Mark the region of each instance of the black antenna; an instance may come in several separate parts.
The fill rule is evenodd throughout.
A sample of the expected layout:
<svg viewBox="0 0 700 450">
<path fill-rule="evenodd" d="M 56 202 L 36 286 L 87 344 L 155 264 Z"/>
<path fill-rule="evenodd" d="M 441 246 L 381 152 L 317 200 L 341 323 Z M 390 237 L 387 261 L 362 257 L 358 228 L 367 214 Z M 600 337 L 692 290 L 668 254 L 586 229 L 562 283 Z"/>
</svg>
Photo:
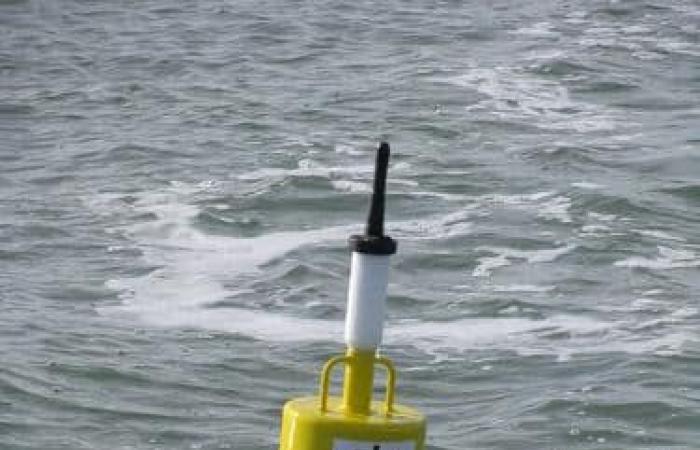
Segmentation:
<svg viewBox="0 0 700 450">
<path fill-rule="evenodd" d="M 382 142 L 377 151 L 373 190 L 367 223 L 364 235 L 354 235 L 349 238 L 351 251 L 369 254 L 388 255 L 396 252 L 397 244 L 391 237 L 384 235 L 385 192 L 389 158 L 390 154 L 390 148 L 388 143 Z"/>
<path fill-rule="evenodd" d="M 390 157 L 390 148 L 388 143 L 382 142 L 377 151 L 374 178 L 374 184 L 366 230 L 366 235 L 371 236 L 382 237 L 384 233 L 385 190 L 389 157 Z"/>
</svg>

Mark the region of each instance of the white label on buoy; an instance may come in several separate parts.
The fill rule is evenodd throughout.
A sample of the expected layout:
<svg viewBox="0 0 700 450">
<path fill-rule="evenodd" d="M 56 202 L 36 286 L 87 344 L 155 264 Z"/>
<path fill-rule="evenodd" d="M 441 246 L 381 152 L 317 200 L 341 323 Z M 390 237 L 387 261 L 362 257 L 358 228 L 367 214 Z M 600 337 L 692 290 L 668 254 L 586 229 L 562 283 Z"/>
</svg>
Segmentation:
<svg viewBox="0 0 700 450">
<path fill-rule="evenodd" d="M 415 441 L 388 442 L 377 442 L 355 441 L 351 441 L 336 439 L 335 438 L 332 450 L 415 450 Z"/>
</svg>

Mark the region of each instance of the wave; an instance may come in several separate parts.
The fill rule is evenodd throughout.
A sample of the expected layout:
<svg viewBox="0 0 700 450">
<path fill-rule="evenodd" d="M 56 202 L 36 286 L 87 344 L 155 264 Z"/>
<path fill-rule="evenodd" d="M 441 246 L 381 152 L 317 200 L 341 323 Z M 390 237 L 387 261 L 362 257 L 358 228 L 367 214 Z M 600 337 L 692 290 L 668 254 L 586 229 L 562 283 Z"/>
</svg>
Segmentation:
<svg viewBox="0 0 700 450">
<path fill-rule="evenodd" d="M 694 251 L 686 249 L 674 249 L 663 246 L 658 246 L 658 256 L 654 258 L 636 256 L 615 262 L 614 265 L 619 267 L 638 268 L 642 268 L 656 270 L 667 270 L 672 269 L 700 267 L 700 259 Z"/>
<path fill-rule="evenodd" d="M 257 304 L 251 298 L 260 297 L 256 287 L 268 264 L 300 248 L 344 241 L 347 235 L 358 229 L 359 225 L 330 227 L 295 231 L 280 231 L 249 238 L 207 235 L 193 226 L 192 222 L 200 212 L 200 207 L 184 202 L 193 192 L 216 189 L 215 184 L 206 183 L 197 185 L 175 184 L 168 191 L 145 194 L 130 201 L 128 208 L 138 216 L 149 216 L 152 220 L 136 224 L 126 224 L 117 228 L 130 242 L 144 266 L 154 268 L 144 275 L 111 279 L 106 285 L 118 292 L 122 302 L 117 305 L 98 307 L 102 315 L 138 320 L 155 327 L 198 328 L 238 334 L 262 341 L 279 342 L 341 342 L 343 325 L 336 314 L 314 318 L 298 316 L 317 306 L 308 303 L 294 313 L 286 309 L 270 310 L 269 306 Z M 388 320 L 386 332 L 387 345 L 409 345 L 431 354 L 456 355 L 469 350 L 512 351 L 522 355 L 545 354 L 564 360 L 576 354 L 591 352 L 612 352 L 677 354 L 694 335 L 683 326 L 685 318 L 676 316 L 666 322 L 662 320 L 652 333 L 641 335 L 636 331 L 641 322 L 597 318 L 593 316 L 557 314 L 536 318 L 516 316 L 520 311 L 506 317 L 469 317 L 447 321 L 425 320 Z M 470 232 L 472 210 L 464 209 L 457 212 L 390 224 L 401 239 L 447 239 Z M 533 250 L 481 246 L 480 250 L 494 255 L 481 258 L 473 275 L 486 275 L 498 267 L 520 260 L 531 263 L 551 263 L 576 248 L 573 243 L 557 247 Z M 492 287 L 495 292 L 548 293 L 553 286 L 514 285 Z M 502 197 L 501 202 L 518 204 L 552 199 L 552 193 L 545 192 L 527 195 Z M 694 255 L 673 253 L 676 263 L 700 265 Z M 113 209 L 114 195 L 91 203 Z"/>
<path fill-rule="evenodd" d="M 159 324 L 170 323 L 174 326 L 190 326 L 192 320 L 199 324 L 217 321 L 216 317 L 228 317 L 235 322 L 256 323 L 256 316 L 268 320 L 265 312 L 244 309 L 225 312 L 220 308 L 215 311 L 207 310 L 208 305 L 218 304 L 236 296 L 238 291 L 245 291 L 258 281 L 266 266 L 290 253 L 308 246 L 331 245 L 344 246 L 347 236 L 362 229 L 360 224 L 335 226 L 293 231 L 276 231 L 257 236 L 245 237 L 206 234 L 195 226 L 202 216 L 201 208 L 186 202 L 196 192 L 217 190 L 216 183 L 202 183 L 198 185 L 175 183 L 167 190 L 145 194 L 138 198 L 131 198 L 129 203 L 119 201 L 119 196 L 110 195 L 87 202 L 93 207 L 111 214 L 119 204 L 135 217 L 148 218 L 138 223 L 118 226 L 109 231 L 123 235 L 131 243 L 113 248 L 114 252 L 128 249 L 130 255 L 138 255 L 141 265 L 152 268 L 143 276 L 116 278 L 108 281 L 106 286 L 119 292 L 123 304 L 104 308 L 100 312 L 136 315 L 147 322 Z M 469 233 L 471 225 L 469 221 L 470 211 L 466 210 L 414 220 L 391 222 L 387 225 L 399 239 L 445 239 Z M 232 225 L 224 221 L 219 224 L 223 227 Z M 315 330 L 317 325 L 307 325 Z"/>
<path fill-rule="evenodd" d="M 543 191 L 530 194 L 516 194 L 512 195 L 504 194 L 493 194 L 481 197 L 478 201 L 495 206 L 502 206 L 529 211 L 534 211 L 537 216 L 546 220 L 556 221 L 567 224 L 572 222 L 572 218 L 569 212 L 572 205 L 572 201 L 569 197 L 550 191 Z"/>
<path fill-rule="evenodd" d="M 578 101 L 572 99 L 566 86 L 554 80 L 543 78 L 516 68 L 499 66 L 491 68 L 473 68 L 461 75 L 439 80 L 457 86 L 475 90 L 485 98 L 466 108 L 468 111 L 484 113 L 499 120 L 522 122 L 547 130 L 571 130 L 583 133 L 612 130 L 617 128 L 619 120 L 612 113 L 599 106 Z"/>
<path fill-rule="evenodd" d="M 521 250 L 509 248 L 483 247 L 477 248 L 477 251 L 485 251 L 495 256 L 482 257 L 478 259 L 479 263 L 472 273 L 473 276 L 482 277 L 491 275 L 492 271 L 498 268 L 511 265 L 513 260 L 523 260 L 529 263 L 543 263 L 552 262 L 575 249 L 577 246 L 573 244 L 569 244 L 561 247 L 551 249 L 529 250 Z"/>
</svg>

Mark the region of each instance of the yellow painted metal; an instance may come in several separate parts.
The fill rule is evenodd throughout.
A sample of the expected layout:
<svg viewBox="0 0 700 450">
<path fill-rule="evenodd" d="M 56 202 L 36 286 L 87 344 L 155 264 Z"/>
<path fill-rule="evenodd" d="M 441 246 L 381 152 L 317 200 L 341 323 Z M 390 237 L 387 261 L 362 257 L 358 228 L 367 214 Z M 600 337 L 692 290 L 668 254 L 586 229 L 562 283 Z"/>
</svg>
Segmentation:
<svg viewBox="0 0 700 450">
<path fill-rule="evenodd" d="M 321 375 L 319 396 L 291 400 L 284 406 L 279 450 L 334 450 L 340 448 L 339 441 L 358 442 L 358 448 L 382 448 L 383 443 L 406 450 L 424 450 L 425 431 L 426 425 L 424 415 L 412 408 L 394 404 L 396 373 L 392 362 L 388 358 L 377 356 L 374 351 L 365 351 L 349 349 L 345 355 L 332 358 L 325 364 Z M 374 365 L 383 365 L 387 371 L 386 395 L 383 402 L 372 400 L 374 373 Z M 344 392 L 342 397 L 329 396 L 331 373 L 334 367 L 341 363 L 345 364 Z"/>
<path fill-rule="evenodd" d="M 376 350 L 362 350 L 350 348 L 346 353 L 345 362 L 345 369 L 343 393 L 343 410 L 350 414 L 361 414 L 365 415 L 369 414 L 372 397 L 374 381 L 374 368 L 376 356 Z"/>
</svg>

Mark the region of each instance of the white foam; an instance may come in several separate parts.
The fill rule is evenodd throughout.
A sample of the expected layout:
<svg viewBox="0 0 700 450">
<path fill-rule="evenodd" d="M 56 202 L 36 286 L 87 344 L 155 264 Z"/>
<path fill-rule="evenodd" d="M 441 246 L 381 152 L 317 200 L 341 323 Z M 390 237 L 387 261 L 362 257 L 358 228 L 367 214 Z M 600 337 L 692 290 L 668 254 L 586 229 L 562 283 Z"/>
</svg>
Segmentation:
<svg viewBox="0 0 700 450">
<path fill-rule="evenodd" d="M 343 323 L 339 321 L 312 319 L 297 317 L 265 311 L 230 307 L 210 309 L 199 308 L 179 309 L 174 310 L 155 308 L 150 305 L 139 309 L 129 308 L 116 308 L 109 312 L 113 314 L 122 314 L 127 317 L 135 314 L 142 321 L 152 326 L 168 328 L 187 328 L 204 329 L 238 334 L 266 342 L 321 342 L 326 341 L 343 342 Z"/>
<path fill-rule="evenodd" d="M 402 179 L 393 177 L 388 180 L 387 180 L 390 185 L 401 185 L 405 186 L 416 187 L 420 184 L 416 181 L 408 179 Z"/>
<path fill-rule="evenodd" d="M 490 276 L 493 270 L 502 267 L 509 266 L 511 263 L 507 256 L 503 255 L 499 255 L 491 257 L 483 257 L 478 259 L 479 263 L 477 267 L 472 271 L 472 275 L 476 277 L 483 277 Z"/>
<path fill-rule="evenodd" d="M 694 307 L 685 306 L 674 310 L 671 314 L 671 317 L 675 319 L 682 319 L 696 317 L 700 311 Z"/>
<path fill-rule="evenodd" d="M 561 35 L 560 33 L 552 30 L 552 25 L 548 22 L 539 22 L 526 27 L 519 28 L 509 32 L 512 34 L 517 35 L 528 36 L 538 38 L 555 38 Z"/>
<path fill-rule="evenodd" d="M 341 191 L 357 193 L 368 193 L 372 192 L 372 188 L 368 183 L 352 181 L 348 180 L 332 180 L 331 183 L 334 188 Z"/>
<path fill-rule="evenodd" d="M 186 202 L 192 192 L 216 187 L 174 184 L 170 189 L 148 194 L 130 205 L 114 201 L 113 197 L 92 202 L 113 212 L 118 205 L 140 216 L 147 213 L 156 217 L 153 221 L 116 228 L 131 241 L 130 247 L 140 250 L 144 265 L 158 267 L 146 275 L 111 280 L 107 286 L 118 291 L 123 304 L 98 309 L 101 314 L 133 318 L 153 326 L 197 328 L 234 333 L 269 342 L 299 342 L 342 341 L 342 321 L 304 318 L 280 312 L 269 312 L 249 301 L 256 295 L 251 283 L 260 280 L 262 266 L 300 247 L 334 241 L 344 241 L 347 235 L 360 229 L 361 225 L 330 227 L 308 230 L 278 232 L 251 238 L 240 238 L 206 235 L 192 226 L 191 221 L 200 209 Z M 469 318 L 447 321 L 391 321 L 387 322 L 386 343 L 413 345 L 427 352 L 457 355 L 466 350 L 505 350 L 525 354 L 546 354 L 565 359 L 576 353 L 611 351 L 669 353 L 678 352 L 690 337 L 683 325 L 686 319 L 695 317 L 696 310 L 686 309 L 662 325 L 680 327 L 660 336 L 642 338 L 634 332 L 634 324 L 578 316 L 556 315 L 542 319 L 517 317 Z M 472 210 L 467 209 L 419 220 L 387 224 L 403 239 L 442 239 L 469 232 Z M 558 248 L 539 250 L 522 250 L 488 247 L 483 249 L 510 263 L 517 259 L 533 263 L 553 261 L 576 246 L 566 245 Z M 552 287 L 529 285 L 495 288 L 523 292 L 548 292 Z M 231 304 L 222 308 L 221 301 Z M 513 316 L 522 312 L 514 310 Z"/>
<path fill-rule="evenodd" d="M 517 285 L 495 286 L 492 289 L 496 292 L 518 292 L 537 293 L 541 293 L 550 292 L 555 289 L 555 286 L 522 284 L 515 284 Z"/>
<path fill-rule="evenodd" d="M 282 179 L 296 177 L 309 177 L 332 178 L 337 178 L 350 175 L 354 176 L 361 175 L 368 175 L 372 173 L 374 169 L 371 165 L 361 166 L 330 167 L 324 166 L 313 160 L 309 159 L 303 159 L 297 162 L 298 167 L 293 169 L 275 168 L 264 168 L 238 175 L 238 180 L 255 181 L 275 179 Z"/>
<path fill-rule="evenodd" d="M 388 325 L 386 334 L 388 343 L 404 343 L 409 342 L 428 353 L 442 354 L 441 358 L 458 355 L 465 350 L 510 350 L 522 355 L 555 355 L 559 361 L 569 360 L 574 354 L 619 352 L 637 354 L 650 353 L 664 355 L 681 353 L 684 343 L 693 340 L 693 335 L 685 329 L 674 330 L 660 336 L 640 337 L 626 322 L 606 321 L 584 316 L 555 315 L 541 320 L 515 317 L 485 318 L 468 318 L 446 322 L 408 322 Z"/>
<path fill-rule="evenodd" d="M 674 53 L 679 54 L 695 57 L 700 56 L 700 49 L 698 49 L 698 45 L 695 43 L 674 41 L 667 38 L 665 39 L 661 39 L 657 41 L 657 45 L 663 50 Z"/>
<path fill-rule="evenodd" d="M 696 42 L 679 41 L 669 37 L 654 35 L 652 26 L 644 24 L 637 24 L 632 26 L 623 27 L 593 26 L 587 27 L 584 31 L 584 36 L 579 40 L 579 44 L 585 47 L 600 47 L 598 46 L 621 48 L 628 50 L 633 57 L 644 60 L 659 60 L 667 58 L 667 53 L 672 53 L 696 57 L 700 55 Z"/>
<path fill-rule="evenodd" d="M 571 199 L 564 196 L 557 196 L 545 203 L 542 203 L 537 213 L 538 216 L 546 219 L 559 221 L 563 223 L 571 223 L 572 221 L 569 211 L 572 205 Z"/>
<path fill-rule="evenodd" d="M 122 227 L 120 233 L 128 237 L 141 252 L 143 264 L 157 268 L 145 276 L 109 280 L 108 286 L 119 291 L 124 304 L 112 310 L 117 313 L 132 312 L 147 322 L 181 322 L 184 317 L 208 317 L 208 313 L 200 311 L 206 306 L 223 300 L 236 294 L 223 286 L 230 280 L 258 273 L 261 266 L 298 248 L 331 240 L 344 240 L 351 231 L 350 227 L 330 227 L 318 229 L 272 233 L 254 238 L 241 238 L 207 235 L 193 227 L 191 223 L 200 210 L 195 206 L 182 202 L 183 193 L 188 195 L 192 190 L 176 184 L 163 191 L 150 193 L 126 208 L 133 212 L 155 216 L 155 220 Z M 116 205 L 106 204 L 113 211 Z"/>
<path fill-rule="evenodd" d="M 657 61 L 662 60 L 666 58 L 666 56 L 662 54 L 657 52 L 640 50 L 632 52 L 632 56 L 638 59 L 645 61 Z"/>
<path fill-rule="evenodd" d="M 568 15 L 565 17 L 564 22 L 569 24 L 578 25 L 586 24 L 588 22 L 585 18 L 585 14 L 586 13 L 577 11 L 573 13 Z M 575 15 L 579 13 L 581 13 L 581 15 Z"/>
<path fill-rule="evenodd" d="M 420 219 L 397 222 L 390 222 L 386 227 L 398 238 L 407 238 L 417 240 L 442 240 L 464 235 L 469 234 L 472 229 L 472 223 L 468 220 L 474 212 L 468 209 L 464 209 L 453 212 Z"/>
<path fill-rule="evenodd" d="M 340 143 L 335 145 L 334 149 L 336 153 L 342 154 L 346 154 L 352 156 L 357 156 L 366 155 L 368 152 L 361 150 L 354 146 L 349 144 L 344 144 Z"/>
<path fill-rule="evenodd" d="M 605 186 L 600 184 L 594 183 L 592 182 L 583 181 L 579 182 L 575 182 L 571 183 L 571 186 L 582 189 L 591 190 L 596 190 L 604 188 Z"/>
<path fill-rule="evenodd" d="M 494 269 L 510 265 L 513 260 L 524 260 L 530 263 L 543 263 L 552 262 L 563 255 L 568 253 L 577 247 L 575 244 L 569 244 L 564 246 L 552 249 L 530 250 L 521 250 L 509 248 L 491 247 L 480 247 L 476 250 L 486 251 L 495 254 L 495 256 L 482 257 L 478 259 L 479 263 L 477 267 L 472 271 L 473 276 L 477 276 L 481 277 L 490 276 Z"/>
<path fill-rule="evenodd" d="M 643 296 L 652 296 L 664 294 L 666 292 L 662 289 L 650 289 L 652 290 L 647 290 L 643 292 L 642 293 Z"/>
<path fill-rule="evenodd" d="M 388 321 L 384 342 L 388 345 L 411 345 L 427 353 L 439 355 L 443 358 L 458 357 L 465 351 L 476 350 L 511 351 L 523 355 L 555 355 L 559 361 L 566 361 L 576 354 L 623 352 L 621 353 L 672 355 L 681 352 L 685 344 L 695 338 L 683 328 L 657 336 L 639 337 L 640 328 L 622 322 L 604 321 L 582 316 L 555 315 L 544 319 L 533 319 L 517 317 L 469 318 L 450 321 Z M 121 309 L 123 314 L 140 313 L 138 317 L 152 326 L 205 329 L 238 334 L 266 342 L 343 342 L 343 322 L 334 320 L 307 319 L 281 314 L 237 308 L 199 309 L 181 309 L 172 314 L 158 308 L 144 315 L 145 310 Z M 668 327 L 683 319 L 697 314 L 697 310 L 687 310 L 675 321 L 664 321 L 657 326 Z"/>
<path fill-rule="evenodd" d="M 591 224 L 587 225 L 584 225 L 581 229 L 582 234 L 597 235 L 611 231 L 611 227 L 604 225 Z"/>
<path fill-rule="evenodd" d="M 565 223 L 571 223 L 572 219 L 569 211 L 572 205 L 571 199 L 552 191 L 544 191 L 528 194 L 493 194 L 481 197 L 480 202 L 490 203 L 496 206 L 502 205 L 535 213 L 536 216 L 548 220 L 553 220 Z"/>
<path fill-rule="evenodd" d="M 681 268 L 685 268 L 700 267 L 700 261 L 694 251 L 684 249 L 680 250 L 662 246 L 658 246 L 659 257 L 653 258 L 648 258 L 635 256 L 614 263 L 614 265 L 619 267 L 640 268 L 644 268 L 658 270 L 665 270 Z"/>
<path fill-rule="evenodd" d="M 511 195 L 505 194 L 495 194 L 485 197 L 486 198 L 497 204 L 499 203 L 507 205 L 528 205 L 557 195 L 551 191 L 543 191 L 541 192 L 537 192 L 530 194 L 515 194 Z"/>
<path fill-rule="evenodd" d="M 280 168 L 264 168 L 241 174 L 236 177 L 240 181 L 275 183 L 291 178 L 306 178 L 315 177 L 328 179 L 334 189 L 345 192 L 360 193 L 371 193 L 371 177 L 374 170 L 373 166 L 348 166 L 332 167 L 326 166 L 315 160 L 308 158 L 297 161 L 297 168 L 288 169 Z M 464 195 L 448 194 L 437 192 L 408 192 L 409 195 L 428 196 L 443 198 L 447 200 L 464 199 Z M 397 186 L 418 187 L 419 183 L 415 180 L 393 176 L 388 181 L 389 185 Z M 407 162 L 399 162 L 391 166 L 392 174 L 403 173 L 411 174 L 411 165 Z M 340 145 L 335 149 L 340 152 L 350 152 L 345 146 Z"/>
<path fill-rule="evenodd" d="M 227 286 L 238 285 L 238 289 L 245 289 L 247 280 L 260 278 L 260 267 L 302 247 L 330 242 L 344 243 L 347 236 L 362 229 L 362 225 L 338 226 L 296 231 L 282 231 L 249 238 L 209 235 L 192 226 L 192 222 L 199 212 L 199 208 L 186 202 L 192 194 L 214 188 L 214 184 L 196 186 L 174 183 L 167 189 L 149 193 L 130 204 L 115 202 L 115 196 L 89 203 L 94 207 L 103 207 L 115 212 L 120 207 L 137 216 L 152 216 L 154 220 L 118 227 L 113 231 L 131 239 L 131 248 L 139 250 L 144 265 L 157 268 L 143 276 L 110 280 L 107 286 L 119 291 L 123 305 L 102 311 L 123 314 L 129 312 L 149 323 L 176 323 L 192 327 L 197 318 L 207 318 L 211 316 L 205 307 L 236 296 Z M 469 209 L 417 220 L 389 222 L 386 227 L 397 237 L 403 239 L 445 239 L 470 232 Z M 237 315 L 221 312 L 232 317 Z M 263 317 L 265 313 L 255 312 Z M 203 327 L 211 326 L 202 322 Z"/>
<path fill-rule="evenodd" d="M 545 79 L 513 67 L 494 67 L 492 68 L 472 68 L 462 75 L 441 80 L 458 86 L 473 89 L 487 97 L 466 109 L 470 111 L 482 112 L 507 121 L 517 121 L 526 122 L 543 129 L 564 130 L 572 130 L 584 133 L 588 132 L 615 129 L 619 120 L 610 112 L 599 106 L 572 100 L 565 85 L 554 80 Z"/>
<path fill-rule="evenodd" d="M 622 27 L 619 30 L 625 34 L 647 34 L 652 32 L 654 30 L 648 26 L 642 25 L 636 24 L 638 25 L 633 25 Z"/>
<path fill-rule="evenodd" d="M 681 237 L 675 236 L 660 230 L 654 230 L 634 229 L 632 231 L 638 234 L 662 240 L 666 240 L 680 242 L 686 242 L 686 239 Z"/>
<path fill-rule="evenodd" d="M 593 212 L 594 211 L 589 211 L 587 214 L 589 218 L 596 220 L 605 222 L 609 222 L 614 221 L 618 219 L 618 216 L 611 214 L 605 214 Z"/>
<path fill-rule="evenodd" d="M 414 197 L 428 197 L 437 198 L 449 202 L 463 202 L 470 199 L 468 196 L 460 194 L 424 191 L 410 191 L 405 193 Z"/>
</svg>

